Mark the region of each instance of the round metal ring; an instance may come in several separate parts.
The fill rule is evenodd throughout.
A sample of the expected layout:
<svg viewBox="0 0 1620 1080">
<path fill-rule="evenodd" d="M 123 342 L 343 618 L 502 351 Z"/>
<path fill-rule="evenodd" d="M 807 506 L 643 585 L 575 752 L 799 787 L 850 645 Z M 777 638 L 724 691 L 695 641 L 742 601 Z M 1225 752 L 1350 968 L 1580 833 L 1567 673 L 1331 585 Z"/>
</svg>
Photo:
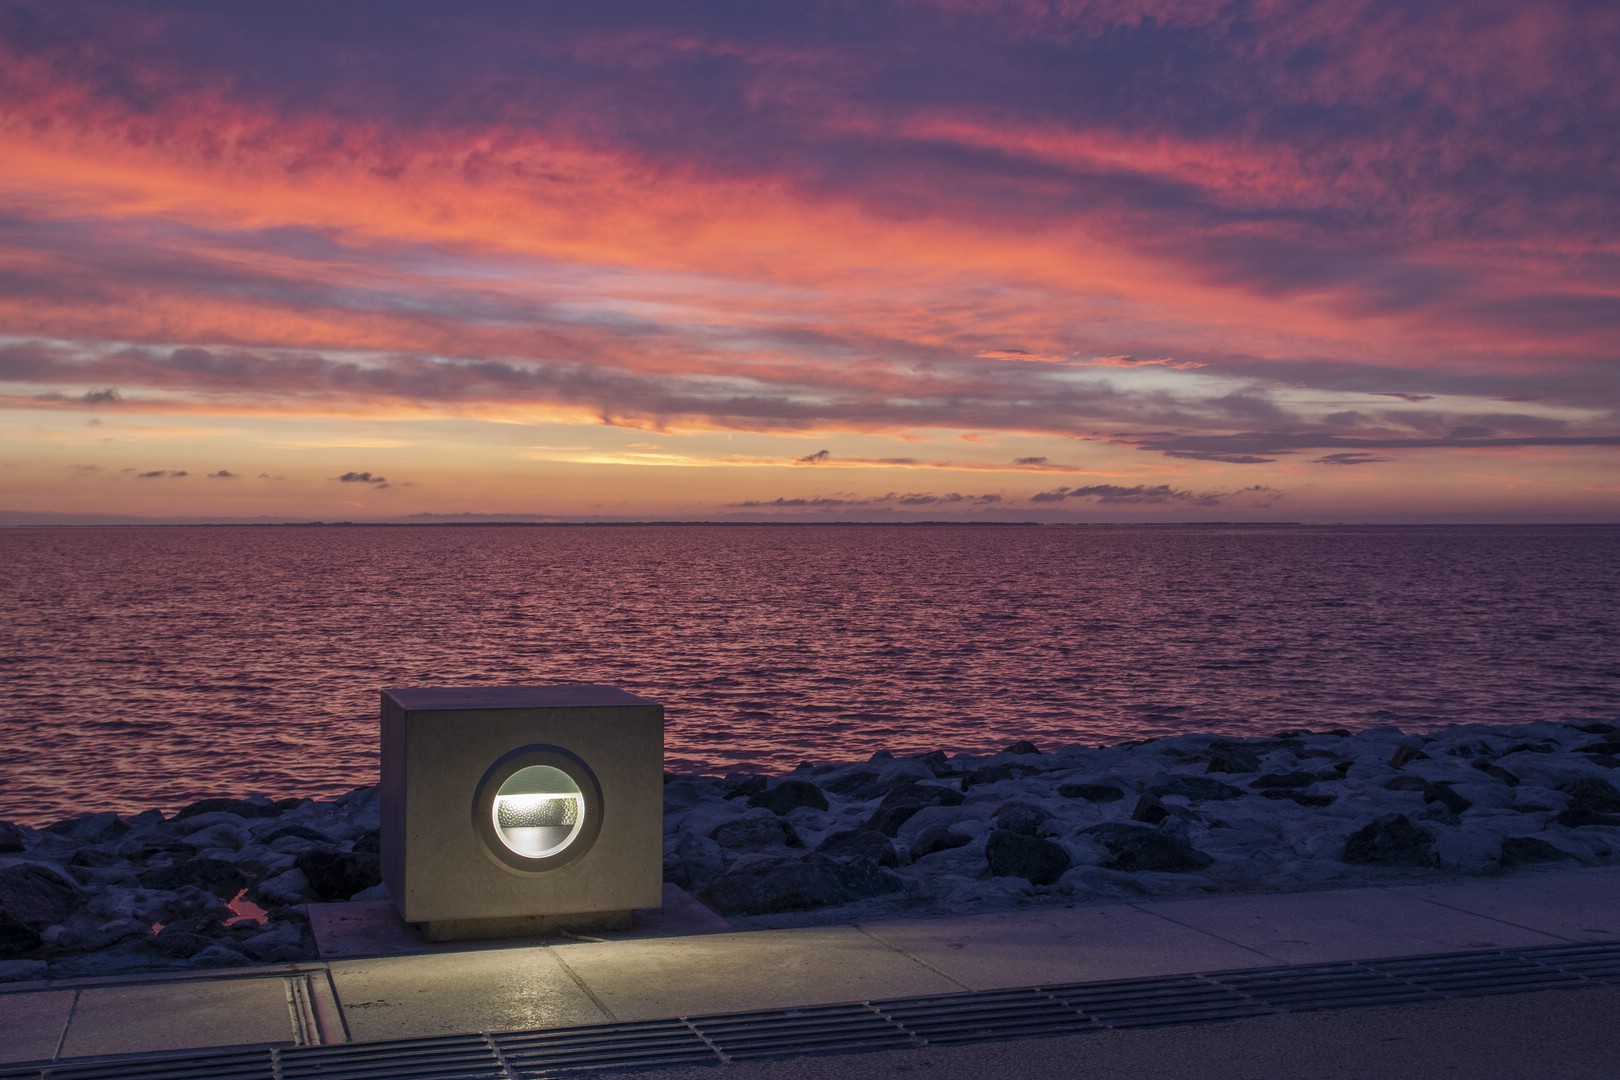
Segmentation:
<svg viewBox="0 0 1620 1080">
<path fill-rule="evenodd" d="M 596 776 L 580 757 L 558 746 L 531 745 L 506 753 L 487 770 L 477 788 L 472 807 L 473 823 L 488 855 L 501 867 L 523 874 L 543 873 L 568 865 L 589 851 L 601 829 L 604 799 Z"/>
</svg>

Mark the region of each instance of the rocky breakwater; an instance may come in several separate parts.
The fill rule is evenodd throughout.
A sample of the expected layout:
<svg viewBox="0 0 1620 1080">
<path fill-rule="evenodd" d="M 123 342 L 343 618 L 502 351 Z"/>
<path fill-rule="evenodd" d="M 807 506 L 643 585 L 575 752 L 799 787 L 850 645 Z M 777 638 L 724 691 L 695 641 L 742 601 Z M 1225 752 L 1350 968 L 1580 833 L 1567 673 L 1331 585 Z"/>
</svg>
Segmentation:
<svg viewBox="0 0 1620 1080">
<path fill-rule="evenodd" d="M 1317 888 L 1436 876 L 1497 874 L 1537 865 L 1606 865 L 1620 860 L 1620 727 L 1604 724 L 1573 726 L 1547 723 L 1508 728 L 1458 726 L 1436 735 L 1411 736 L 1397 730 L 1289 732 L 1257 740 L 1188 735 L 1102 748 L 1071 746 L 1046 753 L 1025 742 L 993 755 L 877 756 L 863 763 L 801 767 L 787 776 L 672 777 L 666 785 L 666 876 L 742 927 L 784 926 L 900 915 L 958 914 L 1035 904 Z"/>
<path fill-rule="evenodd" d="M 1291 732 L 1254 740 L 1193 734 L 1103 748 L 1069 746 L 1047 752 L 1023 742 L 994 755 L 876 755 L 865 762 L 803 766 L 786 775 L 666 776 L 664 875 L 741 927 L 770 927 L 1218 892 L 1299 890 L 1390 881 L 1620 863 L 1620 726 L 1542 724 L 1506 728 L 1462 726 L 1420 737 L 1395 730 Z M 336 800 L 208 799 L 175 813 L 87 814 L 38 829 L 0 823 L 0 981 L 159 969 L 313 960 L 307 904 L 387 895 L 378 881 L 376 791 L 366 787 Z"/>
<path fill-rule="evenodd" d="M 0 980 L 84 976 L 175 968 L 224 967 L 314 959 L 306 912 L 308 902 L 374 895 L 381 891 L 377 851 L 377 811 L 375 789 L 364 788 L 329 803 L 303 799 L 205 799 L 166 817 L 156 810 L 123 817 L 109 812 L 85 814 L 38 829 L 0 822 Z"/>
</svg>

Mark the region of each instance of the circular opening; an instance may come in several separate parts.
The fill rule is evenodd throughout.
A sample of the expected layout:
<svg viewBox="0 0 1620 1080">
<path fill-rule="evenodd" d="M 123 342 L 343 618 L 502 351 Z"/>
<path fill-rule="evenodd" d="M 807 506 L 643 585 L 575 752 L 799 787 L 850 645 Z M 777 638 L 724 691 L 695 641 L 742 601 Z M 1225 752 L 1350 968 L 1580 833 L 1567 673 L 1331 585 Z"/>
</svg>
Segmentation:
<svg viewBox="0 0 1620 1080">
<path fill-rule="evenodd" d="M 547 765 L 534 765 L 520 769 L 500 785 L 493 802 L 492 813 L 496 834 L 509 850 L 525 858 L 546 858 L 560 853 L 580 835 L 586 816 L 584 795 L 578 783 L 560 769 Z"/>
<path fill-rule="evenodd" d="M 522 874 L 539 874 L 558 869 L 583 856 L 593 846 L 603 824 L 603 800 L 600 785 L 590 768 L 575 754 L 558 746 L 536 745 L 517 748 L 493 763 L 480 782 L 472 804 L 472 823 L 489 857 L 504 868 Z"/>
</svg>

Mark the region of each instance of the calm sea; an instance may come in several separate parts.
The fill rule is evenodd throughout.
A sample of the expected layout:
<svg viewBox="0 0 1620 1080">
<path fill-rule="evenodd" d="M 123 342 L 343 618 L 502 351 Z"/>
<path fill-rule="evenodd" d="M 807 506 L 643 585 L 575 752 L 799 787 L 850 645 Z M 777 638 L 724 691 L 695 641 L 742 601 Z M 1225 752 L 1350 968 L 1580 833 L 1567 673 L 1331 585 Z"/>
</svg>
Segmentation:
<svg viewBox="0 0 1620 1080">
<path fill-rule="evenodd" d="M 378 689 L 391 686 L 597 682 L 621 686 L 665 705 L 669 769 L 725 771 L 864 757 L 874 751 L 992 750 L 1014 741 L 1102 744 L 1192 730 L 1258 735 L 1286 728 L 1395 725 L 1414 732 L 1456 723 L 1620 718 L 1620 527 L 1162 527 L 798 526 L 336 527 L 24 529 L 0 531 L 6 617 L 0 664 L 0 818 L 42 823 L 85 809 L 173 808 L 208 794 L 330 795 L 376 779 Z"/>
</svg>

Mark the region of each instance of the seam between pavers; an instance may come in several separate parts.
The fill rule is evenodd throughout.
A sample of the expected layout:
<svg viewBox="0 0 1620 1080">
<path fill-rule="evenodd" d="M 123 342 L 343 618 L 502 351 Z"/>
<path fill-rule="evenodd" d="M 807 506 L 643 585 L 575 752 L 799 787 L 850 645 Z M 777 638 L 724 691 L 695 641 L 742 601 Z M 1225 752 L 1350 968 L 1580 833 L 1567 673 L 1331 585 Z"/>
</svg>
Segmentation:
<svg viewBox="0 0 1620 1080">
<path fill-rule="evenodd" d="M 583 979 L 563 958 L 555 949 L 548 946 L 543 951 L 552 956 L 574 983 L 601 1012 L 611 1022 L 619 1022 L 620 1018 L 599 998 Z"/>
<path fill-rule="evenodd" d="M 1518 922 L 1472 910 L 1453 903 L 1448 903 L 1414 893 L 1405 893 L 1409 898 L 1432 904 L 1438 907 L 1456 911 L 1516 928 L 1542 934 L 1565 942 L 1580 943 L 1593 939 L 1567 937 L 1541 927 Z"/>
<path fill-rule="evenodd" d="M 1132 902 L 1126 905 L 1144 914 L 1157 918 L 1210 938 L 1255 954 L 1272 964 L 1285 964 L 1289 962 L 1283 958 L 1274 956 L 1250 945 L 1224 937 L 1206 929 L 1186 923 L 1159 912 L 1151 911 Z"/>
<path fill-rule="evenodd" d="M 76 988 L 73 992 L 73 997 L 69 1007 L 68 1014 L 63 1023 L 50 1059 L 53 1063 L 59 1061 L 72 1023 L 75 1018 L 80 999 L 81 991 Z"/>
<path fill-rule="evenodd" d="M 959 987 L 964 991 L 973 991 L 974 988 L 960 981 L 938 967 L 898 946 L 886 940 L 862 924 L 854 924 L 854 928 L 866 936 L 888 949 L 899 954 L 942 977 L 948 982 Z"/>
</svg>

